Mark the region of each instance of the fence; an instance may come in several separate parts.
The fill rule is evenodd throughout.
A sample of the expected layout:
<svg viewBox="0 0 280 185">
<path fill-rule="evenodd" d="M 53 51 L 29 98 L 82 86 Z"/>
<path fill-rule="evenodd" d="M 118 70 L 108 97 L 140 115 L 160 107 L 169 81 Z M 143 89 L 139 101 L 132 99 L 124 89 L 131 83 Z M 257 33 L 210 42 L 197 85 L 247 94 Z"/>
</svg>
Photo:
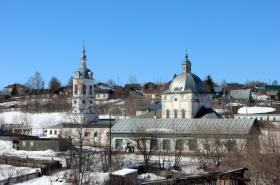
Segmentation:
<svg viewBox="0 0 280 185">
<path fill-rule="evenodd" d="M 246 181 L 248 181 L 249 180 L 244 178 L 244 174 L 247 169 L 245 168 L 241 168 L 243 169 L 238 169 L 230 171 L 224 172 L 211 173 L 204 175 L 192 176 L 181 178 L 154 181 L 142 183 L 142 185 L 198 185 L 196 184 L 203 185 L 246 185 Z"/>
<path fill-rule="evenodd" d="M 9 179 L 0 180 L 0 185 L 10 185 L 18 183 L 20 183 L 36 178 L 41 177 L 41 173 L 39 172 L 34 172 L 36 173 L 32 173 L 24 175 L 22 175 L 17 177 L 7 178 Z"/>
<path fill-rule="evenodd" d="M 53 170 L 60 169 L 62 168 L 62 164 L 61 166 L 60 161 L 54 160 L 43 160 L 28 158 L 23 158 L 12 156 L 6 156 L 2 155 L 4 156 L 0 156 L 0 164 L 5 164 L 15 166 L 24 167 L 37 168 L 41 168 L 41 172 L 43 175 L 47 175 Z"/>
</svg>

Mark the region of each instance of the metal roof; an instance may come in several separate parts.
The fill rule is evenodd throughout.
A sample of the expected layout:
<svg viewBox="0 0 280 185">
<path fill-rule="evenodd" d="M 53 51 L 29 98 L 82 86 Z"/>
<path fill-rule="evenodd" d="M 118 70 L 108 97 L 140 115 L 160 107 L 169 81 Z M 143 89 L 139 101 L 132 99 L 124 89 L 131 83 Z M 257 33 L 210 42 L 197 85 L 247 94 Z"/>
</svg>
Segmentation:
<svg viewBox="0 0 280 185">
<path fill-rule="evenodd" d="M 112 134 L 124 133 L 122 134 L 129 133 L 157 133 L 192 134 L 222 134 L 229 135 L 233 134 L 236 135 L 240 135 L 249 134 L 250 131 L 255 121 L 254 120 L 240 119 L 147 119 L 136 119 L 125 119 L 117 121 L 112 128 Z"/>
<path fill-rule="evenodd" d="M 231 90 L 230 95 L 233 99 L 242 100 L 248 100 L 252 98 L 251 91 L 251 89 L 241 89 L 239 90 Z"/>
<path fill-rule="evenodd" d="M 192 73 L 184 72 L 174 78 L 171 83 L 169 89 L 171 92 L 178 91 L 183 91 L 200 92 L 207 92 L 207 91 L 204 87 L 203 83 L 199 77 Z"/>
</svg>

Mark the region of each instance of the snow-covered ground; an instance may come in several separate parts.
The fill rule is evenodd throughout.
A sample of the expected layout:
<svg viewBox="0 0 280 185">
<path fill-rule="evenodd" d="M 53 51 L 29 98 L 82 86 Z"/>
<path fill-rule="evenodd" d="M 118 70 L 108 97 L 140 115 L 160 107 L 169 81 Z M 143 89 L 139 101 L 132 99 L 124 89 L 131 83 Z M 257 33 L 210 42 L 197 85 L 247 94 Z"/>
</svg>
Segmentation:
<svg viewBox="0 0 280 185">
<path fill-rule="evenodd" d="M 0 155 L 15 156 L 23 158 L 26 158 L 28 155 L 28 158 L 43 159 L 50 159 L 52 158 L 57 160 L 59 158 L 55 157 L 57 156 L 57 153 L 51 150 L 41 151 L 33 151 L 17 150 L 13 148 L 13 145 L 11 141 L 6 141 L 0 140 Z"/>
<path fill-rule="evenodd" d="M 40 171 L 40 169 L 38 168 L 19 167 L 17 167 L 9 165 L 1 165 L 0 163 L 0 180 L 9 179 L 7 178 L 15 177 L 27 174 L 34 173 L 37 171 Z"/>
<path fill-rule="evenodd" d="M 254 106 L 256 107 L 243 107 L 238 110 L 238 114 L 256 114 L 271 113 L 273 112 L 277 109 L 270 107 L 260 107 Z"/>
<path fill-rule="evenodd" d="M 63 172 L 60 172 L 55 174 L 52 176 L 43 176 L 39 178 L 34 179 L 26 182 L 17 184 L 18 185 L 70 185 L 70 183 L 67 183 L 67 181 L 65 175 L 66 171 Z M 108 180 L 109 176 L 109 173 L 94 172 L 90 172 L 92 173 L 87 174 L 91 179 L 91 183 L 89 184 L 99 185 L 103 185 L 106 180 Z"/>
<path fill-rule="evenodd" d="M 71 118 L 71 116 L 69 113 L 65 112 L 42 113 L 29 113 L 14 111 L 12 112 L 6 112 L 0 113 L 0 119 L 2 123 L 7 124 L 22 124 L 22 123 L 26 124 L 31 125 L 32 129 L 32 135 L 41 136 L 43 135 L 43 131 L 50 126 L 57 124 L 59 124 L 65 122 L 70 122 Z M 110 115 L 99 115 L 100 120 L 101 119 L 109 119 Z M 122 116 L 111 116 L 112 119 L 123 119 L 126 117 Z"/>
</svg>

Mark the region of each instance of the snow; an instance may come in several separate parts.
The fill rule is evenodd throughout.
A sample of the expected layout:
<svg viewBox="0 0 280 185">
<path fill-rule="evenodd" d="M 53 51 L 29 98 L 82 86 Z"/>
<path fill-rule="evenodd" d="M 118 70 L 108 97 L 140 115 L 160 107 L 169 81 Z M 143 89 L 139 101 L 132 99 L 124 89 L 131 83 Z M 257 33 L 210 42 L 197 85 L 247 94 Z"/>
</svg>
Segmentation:
<svg viewBox="0 0 280 185">
<path fill-rule="evenodd" d="M 253 92 L 252 91 L 252 96 L 254 100 L 263 101 L 265 101 L 269 99 L 269 97 L 265 95 L 261 95 L 257 93 Z"/>
<path fill-rule="evenodd" d="M 238 114 L 258 114 L 271 113 L 275 111 L 277 109 L 270 107 L 260 107 L 254 106 L 256 107 L 243 107 L 238 110 Z"/>
<path fill-rule="evenodd" d="M 17 167 L 9 165 L 0 165 L 0 180 L 9 179 L 7 178 L 15 177 L 27 174 L 34 173 L 37 171 L 40 171 L 40 169 L 38 168 L 19 167 Z"/>
<path fill-rule="evenodd" d="M 166 179 L 163 177 L 155 175 L 157 174 L 149 173 L 144 173 L 146 174 L 142 174 L 138 176 L 138 178 L 146 182 L 147 181 L 153 181 Z"/>
<path fill-rule="evenodd" d="M 6 141 L 0 140 L 0 155 L 13 156 L 21 157 L 22 158 L 26 158 L 28 155 L 28 158 L 44 159 L 48 159 L 55 158 L 57 155 L 57 153 L 51 150 L 41 151 L 33 151 L 17 150 L 13 148 L 13 143 L 10 141 Z"/>
<path fill-rule="evenodd" d="M 66 175 L 68 171 L 64 171 L 53 175 L 54 176 L 43 176 L 39 178 L 38 178 L 18 184 L 16 185 L 39 185 L 37 184 L 46 185 L 69 185 L 72 183 L 67 183 L 66 180 Z M 91 180 L 90 179 L 90 184 L 99 185 L 103 185 L 105 181 L 109 179 L 109 173 L 94 172 L 90 172 L 92 173 L 87 174 Z"/>
<path fill-rule="evenodd" d="M 116 171 L 112 173 L 112 175 L 123 176 L 125 176 L 132 173 L 136 173 L 138 171 L 134 169 L 121 169 L 123 170 Z"/>
<path fill-rule="evenodd" d="M 69 116 L 64 112 L 43 113 L 28 113 L 15 111 L 13 112 L 6 112 L 0 113 L 0 117 L 6 125 L 7 124 L 22 124 L 22 123 L 26 124 L 30 124 L 32 128 L 32 135 L 42 135 L 43 133 L 43 128 L 46 128 L 53 125 L 61 123 L 67 121 Z"/>
</svg>

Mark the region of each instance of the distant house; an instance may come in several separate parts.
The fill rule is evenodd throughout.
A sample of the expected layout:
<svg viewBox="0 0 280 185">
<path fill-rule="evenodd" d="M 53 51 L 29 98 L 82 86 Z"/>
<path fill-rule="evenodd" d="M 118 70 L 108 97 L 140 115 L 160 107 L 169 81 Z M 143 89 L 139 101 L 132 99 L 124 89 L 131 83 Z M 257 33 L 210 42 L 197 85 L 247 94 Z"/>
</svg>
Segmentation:
<svg viewBox="0 0 280 185">
<path fill-rule="evenodd" d="M 47 138 L 60 138 L 61 136 L 63 125 L 62 123 L 54 125 L 53 125 L 47 128 L 46 131 Z"/>
<path fill-rule="evenodd" d="M 72 95 L 72 90 L 73 92 L 72 86 L 63 86 L 65 87 L 61 87 L 58 91 L 59 94 L 62 95 L 67 95 L 65 96 L 69 95 Z"/>
<path fill-rule="evenodd" d="M 113 96 L 113 91 L 108 89 L 95 89 L 95 100 L 99 101 L 103 101 L 111 99 Z"/>
<path fill-rule="evenodd" d="M 3 140 L 5 139 L 13 142 L 13 146 L 14 148 L 19 150 L 36 151 L 52 150 L 55 151 L 64 151 L 71 148 L 72 147 L 72 143 L 71 139 L 67 139 L 47 138 L 40 138 L 35 136 L 31 136 L 18 134 L 7 134 L 9 135 L 1 136 L 0 139 Z"/>
<path fill-rule="evenodd" d="M 236 119 L 250 119 L 262 121 L 276 122 L 280 122 L 280 114 L 235 114 L 234 117 Z"/>
<path fill-rule="evenodd" d="M 4 86 L 4 91 L 10 94 L 11 94 L 14 88 L 17 90 L 18 95 L 22 95 L 26 93 L 25 92 L 29 89 L 27 87 L 21 84 L 17 83 L 13 84 L 11 84 L 5 87 Z"/>
<path fill-rule="evenodd" d="M 72 146 L 72 144 L 71 139 L 66 139 L 58 138 L 60 139 L 54 138 L 20 138 L 19 141 L 18 148 L 19 150 L 38 151 L 50 150 L 57 151 L 65 151 L 71 148 Z"/>
<path fill-rule="evenodd" d="M 230 98 L 235 101 L 244 102 L 244 101 L 248 102 L 252 100 L 253 98 L 252 99 L 252 94 L 251 89 L 239 89 L 237 90 L 231 90 L 230 93 Z"/>
<path fill-rule="evenodd" d="M 103 147 L 108 146 L 110 126 L 110 119 L 105 119 L 107 120 L 99 120 L 95 122 L 88 124 L 83 125 L 77 124 L 67 123 L 63 124 L 62 133 L 62 138 L 70 138 L 73 140 L 73 144 L 78 144 L 76 143 L 80 138 L 79 133 L 80 129 L 81 129 L 83 133 L 82 137 L 84 140 L 84 145 L 89 146 L 99 147 Z M 112 126 L 113 126 L 115 122 L 115 120 L 111 120 L 111 127 Z"/>
<path fill-rule="evenodd" d="M 280 85 L 266 85 L 262 87 L 257 88 L 259 89 L 258 90 L 269 97 L 269 100 L 279 100 L 278 93 L 278 92 L 280 89 Z"/>
<path fill-rule="evenodd" d="M 156 102 L 154 103 L 150 103 L 144 106 L 140 109 L 136 111 L 136 116 L 140 118 L 161 118 L 161 112 L 162 106 L 160 102 Z"/>
</svg>

